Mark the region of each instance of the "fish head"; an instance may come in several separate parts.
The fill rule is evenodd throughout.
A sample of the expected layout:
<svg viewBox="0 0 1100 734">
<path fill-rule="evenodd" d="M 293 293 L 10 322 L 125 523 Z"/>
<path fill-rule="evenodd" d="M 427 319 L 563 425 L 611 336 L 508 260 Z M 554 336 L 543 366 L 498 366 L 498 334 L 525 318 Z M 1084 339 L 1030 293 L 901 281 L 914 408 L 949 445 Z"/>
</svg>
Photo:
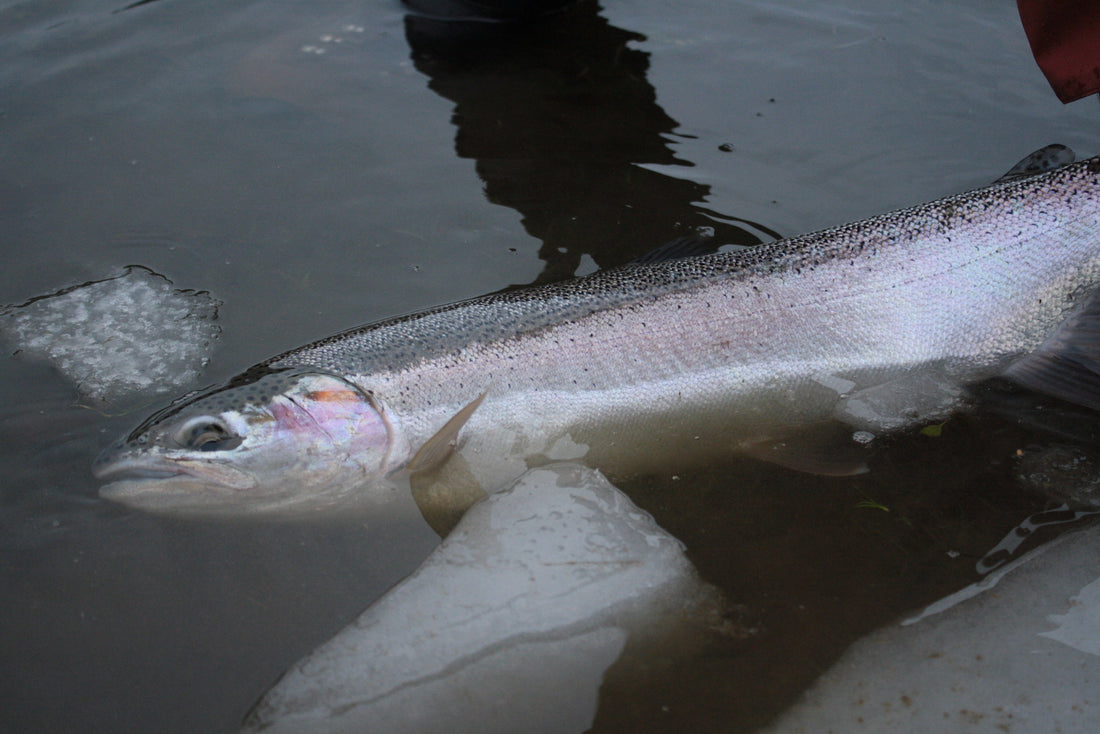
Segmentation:
<svg viewBox="0 0 1100 734">
<path fill-rule="evenodd" d="M 338 505 L 358 490 L 388 473 L 395 428 L 382 404 L 370 392 L 339 376 L 305 370 L 246 374 L 224 386 L 181 401 L 151 416 L 122 440 L 107 448 L 93 464 L 93 475 L 107 483 L 99 490 L 102 497 L 150 511 L 192 514 L 245 514 L 294 512 Z"/>
</svg>

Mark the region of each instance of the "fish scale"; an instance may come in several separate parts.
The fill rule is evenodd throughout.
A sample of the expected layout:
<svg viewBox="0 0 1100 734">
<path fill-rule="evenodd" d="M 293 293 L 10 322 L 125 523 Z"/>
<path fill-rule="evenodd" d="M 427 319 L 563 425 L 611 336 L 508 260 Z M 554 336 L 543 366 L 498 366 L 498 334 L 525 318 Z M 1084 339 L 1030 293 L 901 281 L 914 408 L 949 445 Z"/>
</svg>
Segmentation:
<svg viewBox="0 0 1100 734">
<path fill-rule="evenodd" d="M 609 270 L 562 283 L 482 297 L 346 332 L 272 359 L 269 366 L 315 365 L 350 376 L 375 390 L 388 383 L 410 397 L 386 396 L 408 411 L 421 410 L 427 400 L 446 411 L 490 388 L 489 399 L 479 412 L 487 415 L 495 398 L 492 381 L 518 373 L 527 390 L 604 389 L 640 383 L 679 390 L 698 382 L 691 371 L 728 366 L 727 383 L 759 383 L 761 373 L 805 379 L 806 366 L 839 373 L 965 358 L 957 368 L 967 380 L 979 379 L 1008 359 L 1036 348 L 1072 301 L 1072 291 L 1097 279 L 1097 158 L 1033 179 L 1006 183 L 832 229 L 735 252 Z M 1020 295 L 1047 292 L 1046 303 Z M 502 394 L 518 386 L 507 377 Z"/>
<path fill-rule="evenodd" d="M 597 313 L 647 306 L 684 291 L 703 297 L 706 291 L 729 292 L 745 284 L 754 289 L 764 288 L 769 301 L 776 278 L 789 273 L 802 278 L 797 288 L 791 289 L 789 307 L 802 307 L 821 298 L 846 298 L 852 286 L 861 294 L 930 279 L 967 265 L 967 252 L 973 250 L 975 259 L 995 257 L 1007 249 L 1025 247 L 1033 236 L 1049 238 L 1065 231 L 1071 244 L 1095 236 L 1098 159 L 1091 159 L 1032 179 L 1016 180 L 827 230 L 741 250 L 647 265 L 626 266 L 559 283 L 484 296 L 353 329 L 274 357 L 263 364 L 275 366 L 313 364 L 335 371 L 367 374 L 378 369 L 400 370 L 468 344 L 536 336 L 540 330 Z M 854 271 L 825 284 L 812 276 L 817 267 L 842 263 L 846 258 Z M 880 259 L 899 247 L 912 257 L 893 258 L 887 271 Z M 875 280 L 873 285 L 848 280 L 862 271 Z M 1004 231 L 1006 222 L 1017 232 Z M 940 261 L 928 270 L 930 260 Z"/>
</svg>

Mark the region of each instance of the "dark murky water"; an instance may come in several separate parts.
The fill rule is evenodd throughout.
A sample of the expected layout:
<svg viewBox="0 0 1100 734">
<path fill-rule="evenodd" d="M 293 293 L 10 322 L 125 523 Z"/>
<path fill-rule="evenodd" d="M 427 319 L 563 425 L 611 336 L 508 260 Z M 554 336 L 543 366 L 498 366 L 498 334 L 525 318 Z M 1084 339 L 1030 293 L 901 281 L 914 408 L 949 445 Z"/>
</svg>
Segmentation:
<svg viewBox="0 0 1100 734">
<path fill-rule="evenodd" d="M 0 302 L 13 303 L 140 264 L 220 298 L 221 337 L 200 385 L 220 380 L 267 356 L 347 326 L 480 293 L 624 262 L 686 232 L 705 228 L 725 243 L 745 244 L 837 223 L 986 183 L 1031 150 L 1054 140 L 1093 155 L 1096 100 L 1060 106 L 1034 66 L 1011 4 L 843 3 L 607 2 L 583 5 L 521 39 L 442 35 L 430 24 L 409 22 L 397 2 L 264 3 L 163 0 L 136 5 L 86 0 L 0 2 Z M 6 729 L 28 731 L 233 731 L 249 706 L 288 665 L 328 637 L 417 564 L 437 540 L 426 528 L 386 521 L 276 524 L 180 521 L 140 515 L 99 502 L 87 467 L 100 448 L 140 418 L 83 408 L 73 387 L 51 369 L 15 358 L 0 360 L 0 579 L 7 596 L 0 615 L 0 708 Z M 845 480 L 808 477 L 747 461 L 636 481 L 624 489 L 688 546 L 694 563 L 735 603 L 727 635 L 691 661 L 632 668 L 629 655 L 608 675 L 595 730 L 749 731 L 778 713 L 858 635 L 970 581 L 974 561 L 1022 518 L 1045 504 L 1013 486 L 1010 456 L 1032 438 L 992 419 L 959 419 L 937 439 L 915 434 L 880 444 L 871 475 Z"/>
</svg>

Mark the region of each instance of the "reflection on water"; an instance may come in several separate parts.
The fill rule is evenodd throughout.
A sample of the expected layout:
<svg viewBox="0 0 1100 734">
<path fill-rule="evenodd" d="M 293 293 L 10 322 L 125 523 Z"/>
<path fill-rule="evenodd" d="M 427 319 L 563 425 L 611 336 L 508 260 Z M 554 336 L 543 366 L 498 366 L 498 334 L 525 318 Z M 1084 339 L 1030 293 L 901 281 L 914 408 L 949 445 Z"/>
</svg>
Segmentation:
<svg viewBox="0 0 1100 734">
<path fill-rule="evenodd" d="M 120 14 L 96 0 L 0 3 L 0 153 L 1 303 L 15 303 L 70 283 L 101 279 L 136 261 L 219 298 L 223 336 L 202 385 L 340 327 L 528 280 L 563 277 L 581 268 L 625 262 L 686 232 L 712 228 L 718 243 L 752 243 L 773 233 L 741 216 L 789 233 L 987 181 L 1028 151 L 1057 138 L 1089 156 L 1095 119 L 1080 108 L 1054 109 L 1009 5 L 936 10 L 910 4 L 762 4 L 627 2 L 584 3 L 524 35 L 469 44 L 410 20 L 396 3 L 143 2 Z M 9 600 L 0 610 L 0 711 L 9 730 L 46 732 L 228 732 L 285 669 L 343 627 L 427 555 L 438 540 L 427 527 L 382 519 L 291 525 L 185 522 L 136 514 L 98 501 L 88 467 L 98 452 L 138 417 L 110 417 L 76 406 L 77 391 L 56 372 L 8 358 L 0 361 L 0 580 Z M 824 480 L 746 461 L 638 479 L 622 489 L 686 545 L 692 562 L 730 601 L 729 613 L 701 653 L 686 662 L 643 657 L 628 644 L 601 692 L 596 731 L 749 731 L 779 713 L 858 636 L 971 580 L 976 560 L 1045 501 L 1016 487 L 1012 456 L 1038 436 L 993 419 L 950 422 L 939 439 L 915 434 L 878 444 L 870 475 Z"/>
<path fill-rule="evenodd" d="M 676 156 L 671 144 L 678 135 L 676 122 L 657 104 L 655 92 L 646 77 L 650 55 L 634 47 L 645 36 L 613 26 L 601 16 L 594 0 L 586 0 L 561 13 L 530 24 L 444 22 L 413 15 L 406 18 L 406 34 L 417 69 L 429 76 L 429 88 L 455 103 L 456 151 L 460 157 L 474 159 L 488 200 L 521 212 L 525 229 L 542 243 L 538 255 L 546 264 L 537 282 L 557 280 L 576 274 L 585 254 L 601 267 L 609 267 L 644 254 L 680 236 L 701 233 L 714 236 L 714 246 L 758 244 L 761 232 L 778 237 L 759 224 L 746 227 L 705 207 L 709 186 L 649 169 L 646 165 L 691 167 L 691 163 Z"/>
</svg>

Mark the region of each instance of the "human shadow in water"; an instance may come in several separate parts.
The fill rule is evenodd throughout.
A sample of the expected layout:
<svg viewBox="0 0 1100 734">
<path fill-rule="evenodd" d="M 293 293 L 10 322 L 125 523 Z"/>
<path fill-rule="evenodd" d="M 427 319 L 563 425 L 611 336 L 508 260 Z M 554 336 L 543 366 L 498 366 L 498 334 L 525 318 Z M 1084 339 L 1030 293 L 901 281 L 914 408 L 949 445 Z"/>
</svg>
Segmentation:
<svg viewBox="0 0 1100 734">
<path fill-rule="evenodd" d="M 609 25 L 595 0 L 582 0 L 551 14 L 515 22 L 443 19 L 413 13 L 406 17 L 406 34 L 416 68 L 428 76 L 430 89 L 455 103 L 456 151 L 460 157 L 474 159 L 489 201 L 518 210 L 528 233 L 542 242 L 538 256 L 547 263 L 535 282 L 560 280 L 576 274 L 586 253 L 602 268 L 622 264 L 684 235 L 712 235 L 709 246 L 752 245 L 777 235 L 761 225 L 725 216 L 704 206 L 710 187 L 648 166 L 692 166 L 674 153 L 678 123 L 663 111 L 647 78 L 650 55 L 630 46 L 645 36 Z M 453 8 L 451 15 L 472 12 L 470 2 L 433 0 L 432 12 Z"/>
</svg>

